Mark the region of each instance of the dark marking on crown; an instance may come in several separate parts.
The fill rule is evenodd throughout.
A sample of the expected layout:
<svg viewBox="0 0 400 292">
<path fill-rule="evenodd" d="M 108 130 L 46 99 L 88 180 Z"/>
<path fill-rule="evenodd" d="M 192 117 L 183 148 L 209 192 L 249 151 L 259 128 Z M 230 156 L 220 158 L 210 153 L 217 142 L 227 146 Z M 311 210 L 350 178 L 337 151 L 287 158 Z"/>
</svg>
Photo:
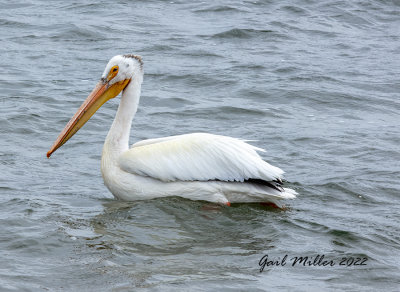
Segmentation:
<svg viewBox="0 0 400 292">
<path fill-rule="evenodd" d="M 143 69 L 143 61 L 141 57 L 137 55 L 131 54 L 125 54 L 127 55 L 123 55 L 123 57 L 128 58 L 132 58 L 136 59 L 139 63 L 140 64 L 140 68 Z"/>
</svg>

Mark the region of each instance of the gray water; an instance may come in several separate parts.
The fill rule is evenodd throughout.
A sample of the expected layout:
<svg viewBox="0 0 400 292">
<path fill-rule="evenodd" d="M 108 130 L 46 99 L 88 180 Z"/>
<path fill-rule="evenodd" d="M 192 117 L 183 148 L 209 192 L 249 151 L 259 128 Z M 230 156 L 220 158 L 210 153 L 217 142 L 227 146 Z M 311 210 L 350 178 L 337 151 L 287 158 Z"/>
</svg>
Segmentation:
<svg viewBox="0 0 400 292">
<path fill-rule="evenodd" d="M 0 291 L 277 291 L 398 291 L 400 284 L 400 202 L 400 131 L 399 127 L 400 55 L 400 3 L 396 1 L 214 1 L 207 2 L 162 1 L 30 1 L 2 1 L 0 8 L 0 174 Z M 99 169 L 102 145 L 117 108 L 118 98 L 107 103 L 71 140 L 47 160 L 46 153 L 59 133 L 99 79 L 110 57 L 127 53 L 141 54 L 146 65 L 140 107 L 132 128 L 131 141 L 194 132 L 207 132 L 254 140 L 251 144 L 267 149 L 262 158 L 286 171 L 287 185 L 299 193 L 298 198 L 287 203 L 288 210 L 282 211 L 255 204 L 236 204 L 231 207 L 209 206 L 205 203 L 175 198 L 128 203 L 115 200 L 103 184 Z M 318 254 L 333 262 L 334 266 L 292 264 L 294 257 L 307 256 L 313 261 Z M 288 255 L 285 266 L 266 266 L 261 274 L 259 260 L 266 255 L 275 262 Z M 356 258 L 364 259 L 364 265 L 352 265 Z M 339 264 L 343 257 L 351 266 Z"/>
</svg>

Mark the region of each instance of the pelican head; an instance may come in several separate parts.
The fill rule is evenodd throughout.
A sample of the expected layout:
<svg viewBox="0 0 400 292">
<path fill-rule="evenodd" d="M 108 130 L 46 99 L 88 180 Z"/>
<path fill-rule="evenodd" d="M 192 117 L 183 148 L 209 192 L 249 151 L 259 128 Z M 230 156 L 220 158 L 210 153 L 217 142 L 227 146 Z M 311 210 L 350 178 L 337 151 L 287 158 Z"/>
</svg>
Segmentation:
<svg viewBox="0 0 400 292">
<path fill-rule="evenodd" d="M 71 138 L 91 117 L 105 102 L 115 97 L 126 88 L 132 79 L 142 76 L 143 63 L 141 57 L 136 55 L 129 54 L 127 55 L 118 55 L 110 59 L 99 82 L 98 83 L 83 103 L 75 114 L 67 124 L 56 140 L 51 148 L 47 153 L 47 157 L 48 157 Z"/>
</svg>

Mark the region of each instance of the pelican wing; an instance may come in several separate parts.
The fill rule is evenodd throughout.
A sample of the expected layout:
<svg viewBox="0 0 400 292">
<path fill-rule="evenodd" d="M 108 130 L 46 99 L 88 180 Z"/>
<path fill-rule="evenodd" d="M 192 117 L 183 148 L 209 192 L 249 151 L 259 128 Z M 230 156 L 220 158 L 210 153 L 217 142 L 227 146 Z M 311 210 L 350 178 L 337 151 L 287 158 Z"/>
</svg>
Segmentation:
<svg viewBox="0 0 400 292">
<path fill-rule="evenodd" d="M 281 178 L 283 171 L 262 160 L 256 151 L 264 151 L 264 150 L 248 144 L 241 140 L 229 137 L 202 133 L 189 134 L 157 139 L 152 139 L 141 141 L 133 145 L 131 149 L 123 153 L 118 160 L 121 169 L 128 172 L 144 176 L 155 178 L 165 182 L 174 181 L 206 181 L 210 180 L 231 181 L 237 181 L 242 182 L 248 179 L 259 179 L 267 181 L 272 181 Z"/>
<path fill-rule="evenodd" d="M 172 136 L 159 138 L 149 139 L 144 140 L 137 142 L 131 146 L 133 147 L 131 148 L 135 147 L 144 146 L 146 145 L 158 143 L 171 140 L 176 139 L 182 136 L 187 136 L 185 135 L 181 135 L 177 136 Z"/>
</svg>

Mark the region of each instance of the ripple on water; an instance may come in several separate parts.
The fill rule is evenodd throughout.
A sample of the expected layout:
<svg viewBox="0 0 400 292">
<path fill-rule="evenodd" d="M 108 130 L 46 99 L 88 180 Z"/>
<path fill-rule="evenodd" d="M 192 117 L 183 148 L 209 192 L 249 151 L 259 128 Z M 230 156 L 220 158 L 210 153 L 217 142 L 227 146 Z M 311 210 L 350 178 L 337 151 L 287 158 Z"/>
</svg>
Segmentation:
<svg viewBox="0 0 400 292">
<path fill-rule="evenodd" d="M 1 5 L 0 140 L 0 260 L 0 290 L 58 290 L 75 291 L 87 286 L 89 290 L 195 290 L 214 291 L 225 290 L 312 290 L 395 291 L 398 287 L 399 207 L 398 100 L 398 3 L 391 1 L 299 1 L 272 1 L 197 3 L 181 1 L 55 2 L 45 7 L 42 1 L 33 0 L 28 3 L 7 2 Z M 132 142 L 141 139 L 203 131 L 252 140 L 252 144 L 268 150 L 263 157 L 286 171 L 287 185 L 299 193 L 298 199 L 287 202 L 286 212 L 253 204 L 234 204 L 231 208 L 174 198 L 131 203 L 116 201 L 103 184 L 99 165 L 102 145 L 118 105 L 118 97 L 108 103 L 58 152 L 49 160 L 45 158 L 46 151 L 95 84 L 109 58 L 120 53 L 138 53 L 146 59 L 142 101 L 132 128 Z M 259 274 L 258 262 L 265 253 L 271 257 L 324 255 L 337 261 L 342 257 L 368 257 L 366 267 L 269 267 Z"/>
<path fill-rule="evenodd" d="M 225 40 L 243 40 L 243 41 L 252 39 L 253 40 L 258 38 L 275 39 L 279 40 L 290 39 L 289 35 L 282 34 L 276 31 L 265 29 L 260 29 L 238 28 L 234 28 L 211 35 L 203 35 L 202 37 L 206 39 Z"/>
</svg>

